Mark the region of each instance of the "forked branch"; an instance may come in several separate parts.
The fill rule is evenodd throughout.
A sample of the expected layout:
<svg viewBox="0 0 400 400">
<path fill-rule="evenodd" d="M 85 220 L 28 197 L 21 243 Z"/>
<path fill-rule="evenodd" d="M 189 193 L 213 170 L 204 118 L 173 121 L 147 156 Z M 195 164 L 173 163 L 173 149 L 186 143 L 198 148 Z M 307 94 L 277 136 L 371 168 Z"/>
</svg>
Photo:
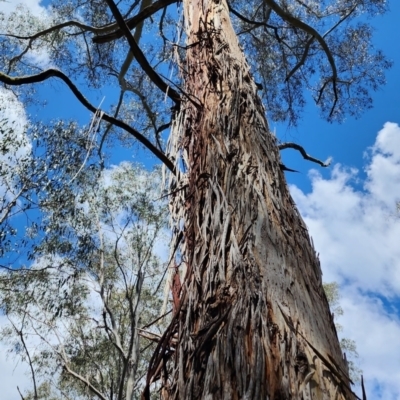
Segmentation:
<svg viewBox="0 0 400 400">
<path fill-rule="evenodd" d="M 151 66 L 144 55 L 142 51 L 136 42 L 131 32 L 118 8 L 113 0 L 105 0 L 109 7 L 116 21 L 127 40 L 133 55 L 136 59 L 143 71 L 147 74 L 150 79 L 162 92 L 167 94 L 176 104 L 179 104 L 181 99 L 178 93 L 172 88 L 164 82 L 164 81 L 158 74 Z"/>
<path fill-rule="evenodd" d="M 335 62 L 332 54 L 323 36 L 322 36 L 313 28 L 307 24 L 295 17 L 291 14 L 282 8 L 273 0 L 265 0 L 265 3 L 278 15 L 284 20 L 293 26 L 303 30 L 309 34 L 318 41 L 318 42 L 324 51 L 326 55 L 332 71 L 332 76 L 327 79 L 326 80 L 320 92 L 320 95 L 317 102 L 320 100 L 322 92 L 326 86 L 327 83 L 332 82 L 334 95 L 335 99 L 332 107 L 330 112 L 330 116 L 332 116 L 335 107 L 338 99 L 337 88 L 336 86 L 337 82 L 337 70 Z M 292 76 L 294 72 L 293 71 L 288 75 Z M 306 51 L 308 51 L 309 46 L 306 46 Z"/>
<path fill-rule="evenodd" d="M 64 81 L 80 102 L 88 109 L 95 114 L 97 109 L 88 101 L 74 84 L 67 76 L 60 71 L 55 69 L 49 69 L 47 70 L 35 75 L 16 77 L 9 76 L 1 72 L 0 73 L 0 82 L 13 86 L 18 86 L 26 84 L 30 84 L 44 81 L 52 77 L 56 77 Z M 174 173 L 175 169 L 174 165 L 171 160 L 145 137 L 133 128 L 124 122 L 104 113 L 102 119 L 114 125 L 123 129 L 129 133 L 147 148 Z"/>
<path fill-rule="evenodd" d="M 98 27 L 91 26 L 75 20 L 69 20 L 55 25 L 29 36 L 18 35 L 1 33 L 0 35 L 3 36 L 10 37 L 22 40 L 34 40 L 51 33 L 69 27 L 76 27 L 85 32 L 91 32 L 97 35 L 91 40 L 95 43 L 106 43 L 120 38 L 125 36 L 117 23 L 113 23 Z M 126 21 L 127 26 L 132 30 L 140 23 L 161 9 L 167 7 L 167 6 L 177 2 L 177 0 L 160 0 L 145 8 L 135 16 Z"/>
<path fill-rule="evenodd" d="M 278 146 L 279 150 L 282 150 L 290 148 L 294 149 L 298 151 L 302 154 L 303 158 L 307 160 L 318 164 L 323 167 L 327 167 L 331 164 L 331 159 L 329 158 L 324 162 L 318 159 L 313 157 L 306 153 L 305 149 L 301 146 L 295 143 L 291 142 L 286 142 L 279 145 Z"/>
<path fill-rule="evenodd" d="M 177 0 L 160 0 L 155 2 L 151 5 L 143 9 L 140 13 L 129 19 L 125 22 L 127 26 L 130 30 L 134 29 L 138 24 L 146 19 L 163 8 L 168 6 L 177 2 Z M 94 37 L 93 40 L 94 43 L 104 43 L 112 41 L 120 38 L 124 36 L 123 30 L 119 27 L 118 23 L 110 25 L 114 27 L 108 31 L 113 30 L 113 32 L 108 34 Z"/>
</svg>

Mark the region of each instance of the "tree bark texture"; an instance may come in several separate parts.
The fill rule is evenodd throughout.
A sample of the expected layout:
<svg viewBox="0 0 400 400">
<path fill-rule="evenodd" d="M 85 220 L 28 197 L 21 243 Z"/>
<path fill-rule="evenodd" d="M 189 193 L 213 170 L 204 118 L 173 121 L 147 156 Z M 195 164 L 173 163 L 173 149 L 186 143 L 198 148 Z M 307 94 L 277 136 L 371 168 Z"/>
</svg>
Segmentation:
<svg viewBox="0 0 400 400">
<path fill-rule="evenodd" d="M 164 343 L 175 334 L 179 341 L 171 353 L 171 346 L 161 343 L 153 360 L 151 380 L 158 374 L 164 378 L 162 393 L 165 399 L 271 399 L 352 399 L 346 363 L 342 356 L 336 332 L 322 285 L 320 264 L 306 227 L 288 191 L 275 138 L 269 130 L 263 106 L 257 95 L 257 89 L 230 21 L 227 3 L 223 0 L 183 0 L 188 44 L 185 61 L 181 65 L 187 95 L 175 119 L 169 150 L 177 161 L 178 177 L 172 180 L 171 209 L 176 228 L 176 238 L 183 235 L 180 255 L 183 281 L 180 302 L 168 334 L 164 336 Z M 172 354 L 172 373 L 161 367 L 167 354 Z"/>
</svg>

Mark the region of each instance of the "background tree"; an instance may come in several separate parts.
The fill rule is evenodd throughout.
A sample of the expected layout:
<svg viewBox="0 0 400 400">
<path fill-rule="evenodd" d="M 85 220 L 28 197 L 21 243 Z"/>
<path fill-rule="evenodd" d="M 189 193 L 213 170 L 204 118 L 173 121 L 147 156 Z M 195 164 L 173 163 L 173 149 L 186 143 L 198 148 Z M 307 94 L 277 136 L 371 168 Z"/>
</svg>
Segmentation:
<svg viewBox="0 0 400 400">
<path fill-rule="evenodd" d="M 5 203 L 9 192 L 15 194 L 2 221 L 2 237 L 7 239 L 9 246 L 2 246 L 4 260 L 11 260 L 9 266 L 3 265 L 0 294 L 2 311 L 9 319 L 10 325 L 3 330 L 1 338 L 10 340 L 11 348 L 29 364 L 33 379 L 32 398 L 114 398 L 139 396 L 138 382 L 146 369 L 151 350 L 148 339 L 143 339 L 139 346 L 139 328 L 157 318 L 163 299 L 154 293 L 163 269 L 156 252 L 163 240 L 161 231 L 165 225 L 165 208 L 159 200 L 160 172 L 146 172 L 128 163 L 109 169 L 101 167 L 97 150 L 93 145 L 91 130 L 77 128 L 76 124 L 56 123 L 52 126 L 37 126 L 24 133 L 19 132 L 20 140 L 16 140 L 17 132 L 5 124 L 2 142 L 8 146 L 6 155 L 1 161 L 1 186 L 9 189 L 5 196 Z M 156 334 L 142 332 L 151 339 L 157 338 Z M 24 150 L 21 143 L 29 143 Z M 21 252 L 22 245 L 26 254 Z"/>
<path fill-rule="evenodd" d="M 65 82 L 83 105 L 93 112 L 97 111 L 84 97 L 71 80 L 79 77 L 93 87 L 98 87 L 107 73 L 122 89 L 113 116 L 98 110 L 99 118 L 130 133 L 156 155 L 171 172 L 169 179 L 172 222 L 174 232 L 173 249 L 179 248 L 176 261 L 181 275 L 173 275 L 175 313 L 151 360 L 144 397 L 149 397 L 149 385 L 160 377 L 163 397 L 192 399 L 209 398 L 352 398 L 348 376 L 322 285 L 319 263 L 306 229 L 287 190 L 277 141 L 269 130 L 263 105 L 256 91 L 262 87 L 261 95 L 272 118 L 295 122 L 305 101 L 303 89 L 309 89 L 322 114 L 330 121 L 341 120 L 346 113 L 356 115 L 370 104 L 369 90 L 384 82 L 383 71 L 389 64 L 382 55 L 371 48 L 371 31 L 368 25 L 354 22 L 361 15 L 373 15 L 385 10 L 384 0 L 291 1 L 233 2 L 183 2 L 184 32 L 179 25 L 176 36 L 174 11 L 169 18 L 165 8 L 173 3 L 161 0 L 137 12 L 140 4 L 122 1 L 117 5 L 111 0 L 83 2 L 51 2 L 57 9 L 40 32 L 29 32 L 31 24 L 12 25 L 15 18 L 9 20 L 2 44 L 6 50 L 0 80 L 13 87 L 57 77 Z M 150 25 L 157 17 L 161 47 L 148 42 L 139 46 L 131 31 L 147 17 Z M 52 68 L 37 72 L 39 65 L 27 56 L 31 49 L 39 49 L 47 45 L 54 62 L 62 71 Z M 159 134 L 169 123 L 169 115 L 172 122 L 170 140 L 165 153 Z M 110 129 L 105 125 L 99 148 L 101 149 Z M 165 61 L 179 73 L 166 73 Z M 133 60 L 127 73 L 123 60 Z M 162 103 L 159 91 L 172 102 Z M 65 21 L 69 17 L 74 10 L 77 19 Z M 138 130 L 151 134 L 146 138 Z M 230 15 L 236 18 L 232 25 Z"/>
<path fill-rule="evenodd" d="M 154 340 L 160 337 L 161 325 L 151 322 L 157 320 L 163 299 L 154 293 L 158 282 L 162 277 L 163 267 L 156 252 L 160 245 L 165 225 L 165 207 L 154 200 L 159 192 L 159 173 L 145 172 L 126 162 L 110 170 L 104 170 L 95 184 L 89 175 L 96 172 L 88 170 L 84 190 L 60 203 L 49 197 L 42 229 L 47 233 L 36 246 L 34 264 L 29 268 L 12 269 L 0 275 L 0 306 L 10 322 L 2 331 L 2 340 L 8 340 L 13 351 L 29 365 L 33 381 L 33 391 L 23 398 L 42 399 L 64 398 L 69 399 L 128 399 L 139 398 Z M 64 194 L 65 184 L 59 194 Z M 148 324 L 148 329 L 139 329 Z"/>
<path fill-rule="evenodd" d="M 347 338 L 342 338 L 340 341 L 340 345 L 343 352 L 346 358 L 348 365 L 349 373 L 350 377 L 353 382 L 359 382 L 361 378 L 362 371 L 358 368 L 356 364 L 356 360 L 359 356 L 356 348 L 356 344 L 354 340 Z M 340 331 L 344 328 L 337 322 L 337 318 L 342 315 L 343 315 L 344 311 L 340 305 L 340 299 L 339 286 L 335 281 L 330 283 L 326 283 L 323 285 L 331 311 L 334 320 L 336 330 Z"/>
</svg>

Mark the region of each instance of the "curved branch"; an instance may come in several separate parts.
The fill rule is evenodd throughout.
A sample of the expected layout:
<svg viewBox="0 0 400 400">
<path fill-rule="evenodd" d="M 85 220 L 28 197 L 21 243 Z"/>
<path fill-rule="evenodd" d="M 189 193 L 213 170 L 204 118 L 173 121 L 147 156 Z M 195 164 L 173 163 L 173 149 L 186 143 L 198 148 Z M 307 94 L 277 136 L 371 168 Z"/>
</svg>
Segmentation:
<svg viewBox="0 0 400 400">
<path fill-rule="evenodd" d="M 102 149 L 106 138 L 113 124 L 109 122 L 102 136 L 98 150 L 98 154 L 101 161 L 100 160 L 101 169 L 105 168 L 104 167 L 104 161 L 102 153 Z M 119 98 L 113 118 L 117 118 L 120 108 L 122 104 L 123 98 L 125 91 L 121 89 Z"/>
<path fill-rule="evenodd" d="M 179 0 L 160 0 L 147 7 L 143 9 L 140 13 L 133 17 L 129 19 L 125 22 L 127 26 L 130 30 L 134 29 L 138 24 L 146 19 L 158 11 L 167 6 L 175 3 Z M 120 38 L 124 36 L 123 28 L 117 26 L 120 24 L 113 24 L 115 31 L 106 35 L 97 36 L 92 39 L 94 43 L 104 43 L 112 41 Z"/>
<path fill-rule="evenodd" d="M 21 40 L 34 40 L 40 37 L 58 30 L 68 27 L 72 26 L 77 27 L 83 30 L 98 34 L 111 32 L 117 28 L 117 24 L 115 23 L 96 28 L 89 25 L 84 24 L 78 21 L 73 20 L 69 20 L 38 32 L 36 34 L 29 36 L 22 36 L 11 34 L 0 34 L 2 36 L 14 38 Z"/>
<path fill-rule="evenodd" d="M 70 375 L 74 377 L 81 382 L 94 394 L 101 400 L 107 400 L 105 396 L 94 386 L 89 382 L 89 380 L 79 374 L 70 368 L 64 359 L 64 371 Z"/>
<path fill-rule="evenodd" d="M 131 49 L 130 49 L 122 66 L 118 78 L 120 85 L 124 85 L 124 80 L 126 73 L 131 65 L 133 60 L 134 60 L 134 54 L 133 54 Z M 138 45 L 141 38 L 144 24 L 144 20 L 143 20 L 136 25 L 134 36 L 135 41 Z M 142 11 L 151 4 L 151 0 L 142 0 L 141 3 L 139 13 Z"/>
<path fill-rule="evenodd" d="M 328 160 L 324 162 L 320 160 L 313 157 L 306 153 L 305 149 L 301 146 L 295 143 L 291 142 L 286 142 L 286 143 L 279 144 L 277 149 L 282 150 L 290 148 L 294 149 L 298 151 L 302 154 L 303 158 L 307 160 L 318 164 L 323 167 L 327 167 L 331 164 L 331 160 L 329 157 Z"/>
<path fill-rule="evenodd" d="M 302 56 L 299 62 L 293 68 L 289 73 L 285 79 L 285 82 L 287 82 L 302 65 L 304 65 L 308 55 L 310 47 L 315 38 L 312 35 L 311 37 L 307 42 Z"/>
<path fill-rule="evenodd" d="M 293 75 L 305 62 L 308 55 L 309 50 L 310 46 L 315 38 L 314 36 L 310 36 L 312 37 L 308 40 L 304 49 L 304 52 L 301 59 L 296 65 L 290 72 L 287 76 L 285 80 L 287 82 Z M 334 30 L 343 22 L 356 10 L 356 6 L 355 6 L 346 14 L 335 24 L 321 37 L 324 38 Z"/>
<path fill-rule="evenodd" d="M 278 28 L 274 26 L 264 22 L 251 20 L 247 18 L 234 9 L 228 4 L 229 11 L 238 18 L 245 22 L 246 23 L 254 25 L 255 27 L 264 26 L 268 28 L 273 29 L 275 34 L 276 39 L 277 39 L 279 43 L 281 40 L 278 33 Z"/>
<path fill-rule="evenodd" d="M 258 26 L 266 26 L 266 27 L 274 29 L 274 30 L 278 28 L 267 23 L 259 21 L 256 21 L 249 19 L 241 14 L 237 11 L 230 5 L 228 5 L 229 11 L 234 15 L 246 23 Z"/>
<path fill-rule="evenodd" d="M 113 0 L 105 0 L 109 7 L 121 30 L 126 37 L 132 53 L 143 70 L 147 74 L 150 79 L 162 92 L 167 94 L 176 104 L 179 104 L 181 100 L 179 94 L 175 90 L 165 83 L 155 70 L 151 66 L 136 42 L 131 32 L 119 10 Z"/>
<path fill-rule="evenodd" d="M 313 28 L 307 24 L 303 22 L 284 10 L 273 0 L 264 0 L 271 8 L 274 11 L 283 19 L 292 25 L 298 28 L 303 30 L 313 36 L 319 43 L 324 51 L 331 66 L 334 80 L 337 78 L 337 71 L 334 59 L 327 44 L 322 36 Z"/>
<path fill-rule="evenodd" d="M 330 113 L 330 117 L 332 115 L 338 99 L 336 84 L 337 78 L 337 70 L 335 62 L 332 54 L 326 42 L 322 36 L 313 28 L 307 24 L 292 15 L 283 9 L 273 0 L 265 0 L 266 4 L 279 16 L 290 24 L 308 33 L 316 39 L 326 54 L 327 58 L 332 70 L 332 77 L 327 81 L 332 81 L 335 100 Z"/>
<path fill-rule="evenodd" d="M 40 82 L 44 81 L 52 77 L 57 77 L 64 81 L 80 102 L 94 114 L 97 110 L 83 95 L 69 78 L 59 70 L 53 69 L 49 69 L 36 75 L 17 77 L 12 77 L 0 72 L 0 82 L 10 85 L 15 86 Z M 104 113 L 102 119 L 125 130 L 133 136 L 148 149 L 174 173 L 175 173 L 175 167 L 171 160 L 145 137 L 133 128 L 124 122 Z"/>
</svg>

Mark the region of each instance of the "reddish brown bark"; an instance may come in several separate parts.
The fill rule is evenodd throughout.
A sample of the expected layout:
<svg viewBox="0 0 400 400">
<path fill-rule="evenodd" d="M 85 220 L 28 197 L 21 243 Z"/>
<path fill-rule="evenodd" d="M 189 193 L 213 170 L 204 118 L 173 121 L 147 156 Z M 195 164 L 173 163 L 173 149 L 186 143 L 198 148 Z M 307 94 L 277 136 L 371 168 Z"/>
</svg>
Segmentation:
<svg viewBox="0 0 400 400">
<path fill-rule="evenodd" d="M 175 192 L 171 205 L 178 232 L 181 218 L 185 219 L 184 240 L 181 250 L 185 268 L 180 307 L 153 360 L 149 377 L 155 378 L 155 370 L 160 371 L 163 355 L 169 352 L 168 341 L 172 334 L 178 333 L 178 344 L 174 350 L 172 370 L 163 369 L 163 398 L 189 399 L 352 399 L 347 371 L 322 285 L 320 265 L 306 228 L 288 191 L 284 175 L 280 169 L 280 158 L 275 138 L 269 130 L 263 107 L 256 93 L 256 88 L 230 22 L 227 4 L 224 0 L 204 1 L 184 1 L 188 40 L 187 58 L 182 66 L 186 92 L 191 96 L 182 105 L 172 131 L 171 150 L 177 159 L 181 150 L 188 172 L 180 172 L 173 188 L 187 186 L 186 190 Z"/>
</svg>

